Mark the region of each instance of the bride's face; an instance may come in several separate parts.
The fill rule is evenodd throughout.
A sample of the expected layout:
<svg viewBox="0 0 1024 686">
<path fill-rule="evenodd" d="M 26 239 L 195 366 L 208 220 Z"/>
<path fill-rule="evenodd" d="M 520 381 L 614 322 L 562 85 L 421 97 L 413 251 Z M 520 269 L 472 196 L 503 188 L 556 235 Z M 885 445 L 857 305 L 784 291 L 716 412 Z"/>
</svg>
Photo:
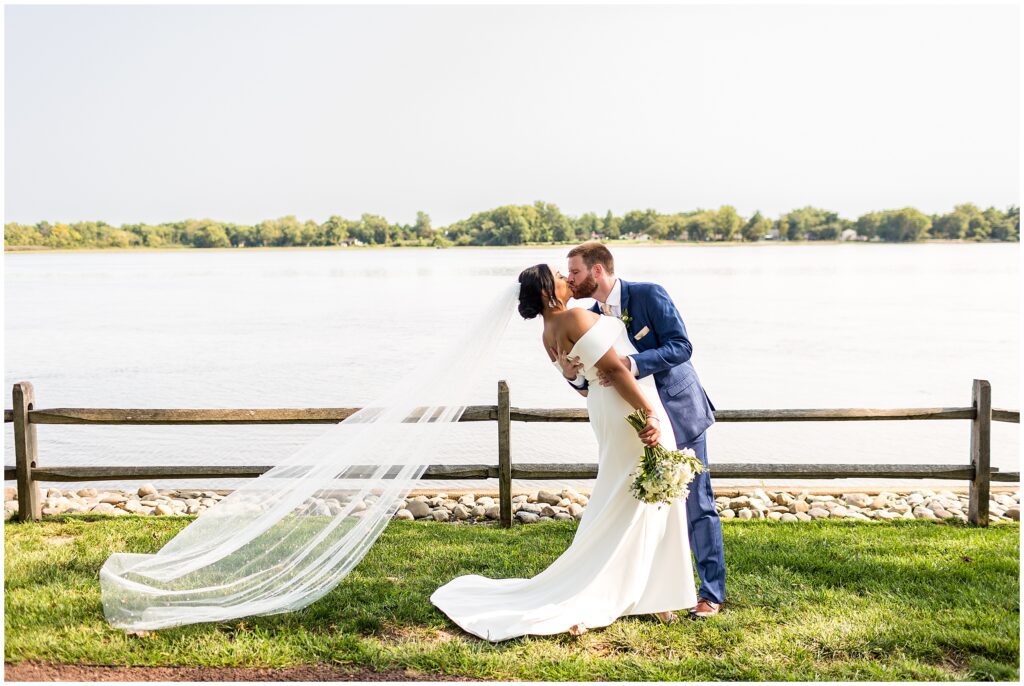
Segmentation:
<svg viewBox="0 0 1024 686">
<path fill-rule="evenodd" d="M 555 288 L 555 297 L 561 302 L 566 304 L 573 295 L 572 291 L 568 284 L 566 276 L 561 273 L 555 265 L 548 265 L 553 276 Z"/>
</svg>

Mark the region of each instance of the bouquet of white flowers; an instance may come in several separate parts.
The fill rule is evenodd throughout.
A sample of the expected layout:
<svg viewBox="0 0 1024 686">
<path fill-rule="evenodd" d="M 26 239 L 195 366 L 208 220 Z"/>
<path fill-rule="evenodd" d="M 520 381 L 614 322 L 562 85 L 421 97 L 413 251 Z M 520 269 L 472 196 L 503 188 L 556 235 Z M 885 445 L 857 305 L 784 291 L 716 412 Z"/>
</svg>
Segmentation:
<svg viewBox="0 0 1024 686">
<path fill-rule="evenodd" d="M 652 504 L 668 503 L 677 498 L 686 498 L 689 492 L 688 485 L 696 475 L 704 470 L 704 466 L 691 448 L 669 451 L 660 444 L 644 447 L 644 454 L 637 469 L 631 474 L 633 478 L 631 493 L 640 501 Z M 647 414 L 642 408 L 625 417 L 627 422 L 639 433 L 647 424 Z"/>
</svg>

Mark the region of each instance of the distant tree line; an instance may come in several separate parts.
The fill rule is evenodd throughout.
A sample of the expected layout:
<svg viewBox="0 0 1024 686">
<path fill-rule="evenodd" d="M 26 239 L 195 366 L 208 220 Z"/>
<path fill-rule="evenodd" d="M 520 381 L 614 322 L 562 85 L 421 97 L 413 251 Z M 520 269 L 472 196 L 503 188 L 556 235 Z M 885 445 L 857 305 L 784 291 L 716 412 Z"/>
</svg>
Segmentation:
<svg viewBox="0 0 1024 686">
<path fill-rule="evenodd" d="M 304 246 L 497 246 L 582 241 L 590 238 L 689 241 L 815 241 L 856 240 L 910 242 L 932 239 L 1019 241 L 1019 206 L 1012 206 L 1003 211 L 993 207 L 983 210 L 972 204 L 959 204 L 948 214 L 927 215 L 913 208 L 869 212 L 853 220 L 841 217 L 835 212 L 812 207 L 799 208 L 772 219 L 759 212 L 744 218 L 731 206 L 668 214 L 651 210 L 634 210 L 617 217 L 609 210 L 603 216 L 590 212 L 574 217 L 563 214 L 556 205 L 539 201 L 531 205 L 508 205 L 480 212 L 444 227 L 433 228 L 429 214 L 418 212 L 414 224 L 395 224 L 378 215 L 364 214 L 357 220 L 334 216 L 321 223 L 287 216 L 250 225 L 197 219 L 158 224 L 124 224 L 117 228 L 104 222 L 5 224 L 4 240 L 5 248 L 93 248 L 182 247 L 208 248 Z"/>
</svg>

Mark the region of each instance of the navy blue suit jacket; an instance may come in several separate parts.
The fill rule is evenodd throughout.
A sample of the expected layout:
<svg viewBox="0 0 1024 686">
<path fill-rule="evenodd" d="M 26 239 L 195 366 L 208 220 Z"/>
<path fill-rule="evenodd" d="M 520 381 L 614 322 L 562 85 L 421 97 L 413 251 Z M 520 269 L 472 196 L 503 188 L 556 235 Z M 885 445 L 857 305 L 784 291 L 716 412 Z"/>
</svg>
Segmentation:
<svg viewBox="0 0 1024 686">
<path fill-rule="evenodd" d="M 619 279 L 621 296 L 620 312 L 631 317 L 626 329 L 639 354 L 632 355 L 641 378 L 653 374 L 660 398 L 673 428 L 677 444 L 681 446 L 697 437 L 714 423 L 714 407 L 702 386 L 690 360 L 693 349 L 680 314 L 664 288 L 657 284 L 638 282 L 632 283 Z M 594 304 L 593 311 L 600 313 L 599 304 Z"/>
</svg>

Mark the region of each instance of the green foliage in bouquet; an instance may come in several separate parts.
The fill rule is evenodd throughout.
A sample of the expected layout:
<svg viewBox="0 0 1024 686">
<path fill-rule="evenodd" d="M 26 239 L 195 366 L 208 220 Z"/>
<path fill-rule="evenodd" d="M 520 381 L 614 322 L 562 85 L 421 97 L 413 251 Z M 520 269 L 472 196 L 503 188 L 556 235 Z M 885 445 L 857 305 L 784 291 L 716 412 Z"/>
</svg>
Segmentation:
<svg viewBox="0 0 1024 686">
<path fill-rule="evenodd" d="M 631 492 L 638 500 L 651 504 L 668 503 L 677 498 L 686 498 L 689 492 L 688 485 L 696 475 L 704 470 L 704 466 L 691 448 L 669 451 L 659 443 L 654 446 L 644 446 L 644 454 L 637 469 L 631 474 L 633 478 Z M 648 418 L 644 409 L 638 409 L 625 418 L 638 433 L 646 427 Z"/>
</svg>

